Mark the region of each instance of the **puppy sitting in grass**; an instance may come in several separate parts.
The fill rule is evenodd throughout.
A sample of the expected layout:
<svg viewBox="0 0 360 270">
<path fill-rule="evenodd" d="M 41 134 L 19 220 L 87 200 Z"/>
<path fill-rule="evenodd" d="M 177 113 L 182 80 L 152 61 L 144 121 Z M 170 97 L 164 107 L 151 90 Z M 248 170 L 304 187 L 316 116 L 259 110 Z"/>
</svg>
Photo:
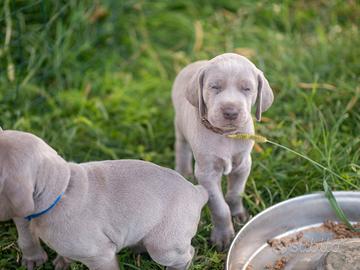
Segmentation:
<svg viewBox="0 0 360 270">
<path fill-rule="evenodd" d="M 175 109 L 176 149 L 176 170 L 185 176 L 191 176 L 193 172 L 192 165 L 192 154 L 195 159 L 195 176 L 199 183 L 207 189 L 209 196 L 209 203 L 214 227 L 211 236 L 211 241 L 220 249 L 224 249 L 229 245 L 234 233 L 231 215 L 243 221 L 247 219 L 247 214 L 240 196 L 244 189 L 251 167 L 251 158 L 250 154 L 253 146 L 253 140 L 237 140 L 225 137 L 227 134 L 242 133 L 254 134 L 254 127 L 251 114 L 251 109 L 255 104 L 256 110 L 256 118 L 260 121 L 261 113 L 267 110 L 273 102 L 273 93 L 268 82 L 261 71 L 245 57 L 231 53 L 226 53 L 218 56 L 208 61 L 198 61 L 187 66 L 177 76 L 173 86 L 172 98 Z M 221 187 L 221 178 L 223 174 L 228 176 L 228 189 L 224 199 Z"/>
<path fill-rule="evenodd" d="M 167 266 L 168 270 L 184 270 L 188 268 L 194 254 L 194 249 L 191 245 L 191 240 L 196 232 L 202 207 L 207 202 L 207 192 L 200 186 L 194 186 L 174 171 L 147 162 L 134 160 L 103 161 L 78 164 L 66 162 L 49 146 L 41 139 L 29 133 L 8 130 L 0 132 L 0 222 L 14 217 L 19 233 L 19 243 L 24 255 L 23 261 L 26 267 L 30 268 L 45 261 L 46 255 L 39 243 L 39 237 L 60 255 L 54 262 L 56 269 L 67 269 L 69 261 L 73 260 L 82 262 L 91 269 L 112 270 L 119 269 L 116 254 L 121 248 L 134 246 L 146 249 L 155 262 Z"/>
</svg>

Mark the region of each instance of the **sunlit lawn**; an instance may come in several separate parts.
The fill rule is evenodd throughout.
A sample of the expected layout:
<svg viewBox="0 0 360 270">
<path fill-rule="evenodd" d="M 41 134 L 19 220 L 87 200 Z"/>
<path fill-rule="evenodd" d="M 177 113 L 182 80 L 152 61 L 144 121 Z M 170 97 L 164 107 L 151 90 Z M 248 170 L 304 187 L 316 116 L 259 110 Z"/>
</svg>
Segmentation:
<svg viewBox="0 0 360 270">
<path fill-rule="evenodd" d="M 275 93 L 275 101 L 271 109 L 264 114 L 263 122 L 256 124 L 257 132 L 307 155 L 337 172 L 354 184 L 360 186 L 360 108 L 358 99 L 360 95 L 359 76 L 360 70 L 359 5 L 354 1 L 286 1 L 277 4 L 273 1 L 195 1 L 191 0 L 155 1 L 6 1 L 0 1 L 0 125 L 5 129 L 14 129 L 32 132 L 43 138 L 67 160 L 79 162 L 94 160 L 125 158 L 145 159 L 173 169 L 174 151 L 173 111 L 170 96 L 172 82 L 180 69 L 194 60 L 211 58 L 224 52 L 237 52 L 250 58 L 266 75 Z M 269 145 L 257 145 L 253 153 L 253 169 L 246 188 L 246 202 L 253 215 L 275 203 L 294 196 L 321 190 L 324 176 L 335 191 L 355 189 L 341 180 L 333 179 L 304 160 Z M 211 228 L 209 212 L 205 209 L 198 233 L 193 242 L 197 252 L 192 269 L 224 269 L 225 253 L 217 253 L 208 241 Z M 20 269 L 20 253 L 16 245 L 16 231 L 12 223 L 0 223 L 0 269 Z M 146 256 L 139 258 L 127 249 L 119 254 L 121 269 L 163 269 Z M 74 264 L 71 269 L 86 269 L 79 264 Z M 50 262 L 40 269 L 53 269 Z"/>
</svg>

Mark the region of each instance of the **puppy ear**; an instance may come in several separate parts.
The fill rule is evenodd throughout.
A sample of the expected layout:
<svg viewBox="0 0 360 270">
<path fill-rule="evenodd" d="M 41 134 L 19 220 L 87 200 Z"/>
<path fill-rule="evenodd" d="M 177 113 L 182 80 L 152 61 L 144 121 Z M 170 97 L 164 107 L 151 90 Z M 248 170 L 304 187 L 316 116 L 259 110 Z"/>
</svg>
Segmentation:
<svg viewBox="0 0 360 270">
<path fill-rule="evenodd" d="M 16 217 L 23 217 L 33 213 L 34 209 L 33 191 L 33 187 L 30 181 L 25 181 L 19 178 L 25 178 L 30 176 L 26 176 L 27 174 L 22 175 L 18 174 L 15 176 L 10 176 L 5 180 L 4 187 L 4 193 L 10 202 L 14 213 Z"/>
<path fill-rule="evenodd" d="M 37 178 L 36 183 L 43 186 L 51 184 L 55 189 L 60 189 L 64 187 L 68 184 L 71 174 L 70 166 L 65 160 L 54 151 L 51 155 L 47 156 L 41 160 L 37 173 Z M 47 180 L 51 177 L 52 181 Z"/>
<path fill-rule="evenodd" d="M 258 89 L 256 107 L 256 112 L 255 114 L 257 121 L 261 121 L 261 116 L 262 112 L 264 112 L 272 105 L 274 97 L 273 92 L 267 80 L 263 74 L 263 72 L 259 71 L 259 73 L 257 77 L 258 81 Z"/>
<path fill-rule="evenodd" d="M 186 92 L 186 98 L 194 107 L 198 108 L 201 116 L 205 115 L 205 105 L 203 97 L 203 82 L 204 78 L 205 70 L 204 68 L 200 68 L 192 77 L 190 81 L 187 85 Z"/>
</svg>

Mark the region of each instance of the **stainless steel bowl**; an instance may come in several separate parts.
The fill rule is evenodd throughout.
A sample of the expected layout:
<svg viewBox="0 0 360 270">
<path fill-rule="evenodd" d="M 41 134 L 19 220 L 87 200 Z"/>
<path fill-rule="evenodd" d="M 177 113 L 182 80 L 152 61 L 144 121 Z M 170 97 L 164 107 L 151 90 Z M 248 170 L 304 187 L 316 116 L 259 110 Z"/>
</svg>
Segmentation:
<svg viewBox="0 0 360 270">
<path fill-rule="evenodd" d="M 325 220 L 339 221 L 332 209 L 328 201 L 323 193 L 317 193 L 298 197 L 282 202 L 273 206 L 258 214 L 243 227 L 236 236 L 231 246 L 227 257 L 226 266 L 226 270 L 266 269 L 266 265 L 272 265 L 285 256 L 292 259 L 308 251 L 302 246 L 288 246 L 277 249 L 271 247 L 268 241 L 274 239 L 294 238 L 301 231 L 302 238 L 313 243 L 329 243 L 335 237 L 328 231 L 319 229 Z M 336 199 L 351 222 L 360 222 L 360 192 L 334 192 Z"/>
</svg>

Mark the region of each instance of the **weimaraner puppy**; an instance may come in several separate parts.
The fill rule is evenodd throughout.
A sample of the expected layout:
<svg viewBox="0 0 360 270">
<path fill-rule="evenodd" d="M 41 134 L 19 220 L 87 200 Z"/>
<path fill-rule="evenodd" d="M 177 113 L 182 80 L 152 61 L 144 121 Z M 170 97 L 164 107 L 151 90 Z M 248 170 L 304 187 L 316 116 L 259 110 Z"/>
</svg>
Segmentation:
<svg viewBox="0 0 360 270">
<path fill-rule="evenodd" d="M 39 238 L 60 255 L 55 261 L 55 269 L 67 269 L 70 260 L 80 261 L 91 269 L 112 270 L 119 269 L 115 253 L 125 247 L 140 247 L 146 249 L 154 261 L 167 267 L 168 270 L 186 270 L 190 264 L 194 251 L 190 241 L 196 232 L 202 207 L 208 201 L 207 191 L 200 186 L 194 186 L 177 173 L 173 171 L 148 162 L 133 160 L 102 161 L 78 164 L 66 162 L 49 146 L 41 139 L 29 133 L 7 130 L 0 132 L 0 220 L 4 221 L 14 217 L 19 233 L 19 244 L 24 253 L 24 265 L 30 268 L 45 261 L 47 256 L 39 244 Z"/>
<path fill-rule="evenodd" d="M 231 215 L 243 221 L 248 217 L 241 198 L 251 167 L 251 158 L 250 154 L 254 143 L 250 140 L 239 140 L 227 138 L 226 134 L 243 133 L 254 134 L 254 127 L 251 114 L 251 106 L 256 105 L 256 118 L 260 121 L 261 113 L 267 110 L 273 102 L 273 92 L 262 72 L 251 62 L 245 57 L 232 53 L 227 53 L 218 56 L 208 61 L 198 61 L 187 66 L 178 74 L 173 85 L 172 98 L 175 109 L 176 151 L 176 170 L 184 176 L 191 176 L 193 172 L 192 165 L 192 153 L 195 159 L 195 176 L 199 183 L 205 187 L 209 195 L 209 203 L 214 227 L 211 236 L 212 242 L 220 249 L 226 248 L 233 237 L 234 231 Z M 222 175 L 228 175 L 227 193 L 224 199 L 221 187 L 221 181 Z"/>
</svg>

